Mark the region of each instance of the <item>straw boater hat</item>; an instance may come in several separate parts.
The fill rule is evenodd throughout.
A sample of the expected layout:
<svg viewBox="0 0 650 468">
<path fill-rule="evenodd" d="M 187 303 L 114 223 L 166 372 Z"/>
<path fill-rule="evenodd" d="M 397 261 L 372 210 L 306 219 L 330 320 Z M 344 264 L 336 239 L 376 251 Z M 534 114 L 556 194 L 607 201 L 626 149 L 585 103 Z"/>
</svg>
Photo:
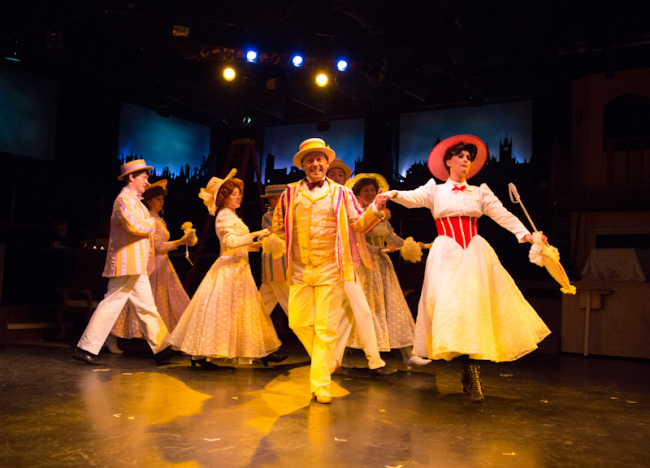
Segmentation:
<svg viewBox="0 0 650 468">
<path fill-rule="evenodd" d="M 280 196 L 288 186 L 286 185 L 288 184 L 278 184 L 274 185 L 267 185 L 265 188 L 265 194 L 260 197 L 267 198 L 276 196 Z"/>
<path fill-rule="evenodd" d="M 334 158 L 330 163 L 328 168 L 328 172 L 333 169 L 337 168 L 343 170 L 345 177 L 346 181 L 350 179 L 352 172 L 350 168 L 340 159 L 338 158 Z"/>
<path fill-rule="evenodd" d="M 203 199 L 204 204 L 208 209 L 210 214 L 214 216 L 216 212 L 216 200 L 218 192 L 223 183 L 233 177 L 237 173 L 237 169 L 232 169 L 228 175 L 223 179 L 212 177 L 208 182 L 205 188 L 201 188 L 198 196 Z"/>
<path fill-rule="evenodd" d="M 151 166 L 147 166 L 144 159 L 138 159 L 126 163 L 121 166 L 120 171 L 121 169 L 121 174 L 118 178 L 118 180 L 122 180 L 130 174 L 143 170 L 151 171 L 154 168 Z"/>
<path fill-rule="evenodd" d="M 389 185 L 386 180 L 382 175 L 374 173 L 361 173 L 356 175 L 353 179 L 351 179 L 346 182 L 345 186 L 352 189 L 356 183 L 360 180 L 364 178 L 371 178 L 375 180 L 380 188 L 385 192 L 389 190 Z"/>
<path fill-rule="evenodd" d="M 312 152 L 320 152 L 326 155 L 326 156 L 330 165 L 335 158 L 335 152 L 327 146 L 323 140 L 319 138 L 312 138 L 304 141 L 300 144 L 299 151 L 293 158 L 293 165 L 300 168 L 302 167 L 302 161 L 306 155 Z"/>
<path fill-rule="evenodd" d="M 149 190 L 154 188 L 156 187 L 160 187 L 164 190 L 166 191 L 167 189 L 167 179 L 161 179 L 147 186 L 146 190 L 145 188 L 145 193 Z"/>
<path fill-rule="evenodd" d="M 447 150 L 452 147 L 460 143 L 467 145 L 470 144 L 476 146 L 477 150 L 476 158 L 472 163 L 466 179 L 470 179 L 480 171 L 486 162 L 488 153 L 485 143 L 478 137 L 471 135 L 457 135 L 443 140 L 434 147 L 429 156 L 428 165 L 430 171 L 434 177 L 442 181 L 447 181 L 449 174 L 444 164 L 443 159 Z"/>
</svg>

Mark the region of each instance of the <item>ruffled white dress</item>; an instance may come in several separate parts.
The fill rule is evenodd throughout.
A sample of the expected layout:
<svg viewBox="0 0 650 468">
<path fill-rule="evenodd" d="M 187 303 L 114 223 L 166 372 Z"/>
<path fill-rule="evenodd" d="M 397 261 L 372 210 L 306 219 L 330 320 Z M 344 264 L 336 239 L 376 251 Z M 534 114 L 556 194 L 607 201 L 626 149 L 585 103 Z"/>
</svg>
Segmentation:
<svg viewBox="0 0 650 468">
<path fill-rule="evenodd" d="M 438 235 L 428 256 L 416 327 L 414 350 L 416 354 L 434 359 L 450 360 L 458 355 L 469 355 L 472 359 L 498 362 L 515 360 L 536 349 L 538 343 L 551 332 L 520 292 L 511 277 L 501 265 L 494 251 L 484 238 L 476 234 L 465 248 L 450 236 Z M 438 186 L 433 179 L 425 185 L 413 191 L 399 191 L 394 201 L 409 208 L 424 207 L 430 209 L 434 219 L 464 216 L 480 218 L 484 213 L 517 236 L 520 242 L 529 232 L 517 218 L 504 208 L 499 200 L 484 183 L 480 187 L 448 181 Z M 465 186 L 465 190 L 454 190 L 454 185 Z"/>
<path fill-rule="evenodd" d="M 363 276 L 362 286 L 372 313 L 379 351 L 388 351 L 413 345 L 415 325 L 411 312 L 405 299 L 391 260 L 386 253 L 381 253 L 381 249 L 388 245 L 399 247 L 403 245 L 404 241 L 396 235 L 389 221 L 383 221 L 365 235 L 368 250 L 371 255 L 373 270 L 369 270 L 362 265 L 360 267 L 363 271 Z M 360 348 L 355 324 L 348 342 L 350 347 Z"/>
<path fill-rule="evenodd" d="M 231 209 L 223 208 L 218 214 L 215 222 L 216 230 L 221 246 L 221 255 L 210 269 L 201 283 L 179 323 L 169 337 L 169 341 L 174 347 L 194 356 L 213 358 L 240 358 L 240 363 L 267 356 L 278 349 L 281 345 L 270 318 L 265 309 L 252 276 L 248 258 L 248 247 L 251 243 L 248 227 L 241 221 Z"/>
<path fill-rule="evenodd" d="M 156 229 L 153 237 L 155 252 L 155 268 L 149 278 L 155 303 L 159 313 L 168 330 L 172 332 L 190 302 L 190 299 L 181 283 L 175 270 L 168 256 L 169 252 L 177 248 L 177 243 L 169 242 L 170 234 L 164 220 L 151 211 L 150 214 L 155 220 Z M 134 311 L 127 303 L 123 309 L 112 329 L 110 334 L 127 339 L 144 337 L 140 324 Z"/>
</svg>

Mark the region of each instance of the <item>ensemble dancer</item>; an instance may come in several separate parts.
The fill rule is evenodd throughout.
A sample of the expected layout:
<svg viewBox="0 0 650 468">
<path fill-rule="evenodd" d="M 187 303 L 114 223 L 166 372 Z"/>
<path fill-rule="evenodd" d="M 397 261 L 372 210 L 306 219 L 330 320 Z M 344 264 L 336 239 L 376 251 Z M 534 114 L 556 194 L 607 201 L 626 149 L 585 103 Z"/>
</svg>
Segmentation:
<svg viewBox="0 0 650 468">
<path fill-rule="evenodd" d="M 303 142 L 293 160 L 294 165 L 303 169 L 307 175 L 302 181 L 290 184 L 281 197 L 273 217 L 274 232 L 285 239 L 287 272 L 290 287 L 289 304 L 289 325 L 301 341 L 311 357 L 310 380 L 312 395 L 319 403 L 330 403 L 332 398 L 330 392 L 333 357 L 339 323 L 343 312 L 342 306 L 344 281 L 356 282 L 357 278 L 351 253 L 348 232 L 350 228 L 362 232 L 371 228 L 378 223 L 386 203 L 386 197 L 381 199 L 365 212 L 360 208 L 352 192 L 348 189 L 327 179 L 326 173 L 336 154 L 321 139 L 313 138 Z"/>
<path fill-rule="evenodd" d="M 140 200 L 148 184 L 148 176 L 152 166 L 147 166 L 144 160 L 139 159 L 128 162 L 121 166 L 121 174 L 117 180 L 124 180 L 124 187 L 114 202 L 110 224 L 110 234 L 106 260 L 103 276 L 109 278 L 107 293 L 97 307 L 73 353 L 73 358 L 94 365 L 102 364 L 97 356 L 122 309 L 128 303 L 133 309 L 142 329 L 143 334 L 155 355 L 156 362 L 163 362 L 178 353 L 168 346 L 168 331 L 156 307 L 148 276 L 154 271 L 155 261 L 153 236 L 155 232 L 155 221 Z"/>
<path fill-rule="evenodd" d="M 191 363 L 193 367 L 197 364 L 203 369 L 214 369 L 218 367 L 212 360 L 218 358 L 236 359 L 241 364 L 251 364 L 254 358 L 264 358 L 278 349 L 281 343 L 277 336 L 270 318 L 262 302 L 252 275 L 248 258 L 248 251 L 254 239 L 269 236 L 269 231 L 263 230 L 252 233 L 234 211 L 240 207 L 244 186 L 241 180 L 233 177 L 236 172 L 234 168 L 225 179 L 213 177 L 199 195 L 212 215 L 217 213 L 215 226 L 221 249 L 220 255 L 203 279 L 181 319 L 169 338 L 169 342 L 175 347 L 192 356 Z"/>
<path fill-rule="evenodd" d="M 430 360 L 421 358 L 413 352 L 415 322 L 404 296 L 391 260 L 382 250 L 388 246 L 388 251 L 393 252 L 403 245 L 404 240 L 397 236 L 389 221 L 390 212 L 385 210 L 384 219 L 371 230 L 365 233 L 365 238 L 371 258 L 373 269 L 367 269 L 364 265 L 359 268 L 364 271 L 362 285 L 372 313 L 377 343 L 381 351 L 400 350 L 406 369 L 410 370 L 413 365 L 422 366 L 428 364 Z M 347 183 L 364 207 L 371 204 L 381 189 L 387 191 L 389 187 L 384 177 L 378 174 L 359 174 Z M 357 326 L 350 340 L 354 347 L 358 347 L 360 330 Z"/>
<path fill-rule="evenodd" d="M 155 303 L 158 311 L 168 330 L 172 332 L 191 300 L 182 285 L 174 268 L 167 254 L 183 245 L 193 245 L 196 241 L 196 237 L 193 231 L 178 240 L 170 241 L 170 235 L 165 222 L 159 215 L 164 206 L 164 199 L 167 194 L 167 179 L 162 179 L 148 186 L 143 194 L 143 201 L 155 223 L 155 232 L 153 236 L 155 255 L 155 268 L 149 279 Z M 127 303 L 116 321 L 106 342 L 107 348 L 114 353 L 123 353 L 118 347 L 116 337 L 120 337 L 125 339 L 142 338 L 143 333 L 134 311 Z"/>
<path fill-rule="evenodd" d="M 389 366 L 382 360 L 379 352 L 372 313 L 362 287 L 364 270 L 372 270 L 372 265 L 364 234 L 349 230 L 351 252 L 358 278 L 358 282 L 345 281 L 344 285 L 345 297 L 343 303 L 345 313 L 342 317 L 338 331 L 338 337 L 334 353 L 335 368 L 339 363 L 343 367 L 354 367 L 350 362 L 346 365 L 344 355 L 347 339 L 354 323 L 359 347 L 363 350 L 368 361 L 368 366 L 372 374 L 379 375 L 388 375 L 393 373 L 397 370 Z M 340 158 L 335 158 L 329 166 L 326 177 L 343 186 L 351 176 L 351 170 Z M 364 269 L 359 268 L 363 263 Z"/>
<path fill-rule="evenodd" d="M 430 210 L 436 222 L 438 234 L 428 256 L 416 328 L 416 352 L 432 359 L 450 360 L 459 356 L 463 362 L 462 384 L 465 392 L 470 393 L 472 401 L 480 402 L 484 399 L 480 381 L 478 359 L 499 362 L 516 360 L 537 348 L 537 344 L 551 332 L 525 299 L 510 276 L 502 266 L 492 248 L 477 232 L 477 219 L 485 214 L 516 236 L 520 243 L 533 241 L 531 234 L 516 217 L 507 211 L 485 183 L 480 186 L 468 185 L 466 181 L 482 169 L 487 157 L 487 148 L 479 138 L 469 135 L 459 135 L 440 142 L 429 155 L 429 168 L 435 178 L 446 182 L 439 185 L 432 179 L 425 185 L 413 191 L 393 191 L 386 194 L 394 201 L 409 208 L 426 207 Z"/>
<path fill-rule="evenodd" d="M 261 257 L 262 269 L 262 283 L 259 290 L 260 295 L 268 313 L 271 314 L 275 308 L 279 303 L 284 312 L 288 315 L 288 307 L 289 287 L 287 283 L 285 256 L 273 260 L 270 254 L 266 254 L 262 253 Z M 273 214 L 277 205 L 281 194 L 287 188 L 287 184 L 266 185 L 265 193 L 262 197 L 267 199 L 269 206 L 267 212 L 263 215 L 262 222 L 262 228 L 267 230 L 273 234 Z"/>
</svg>

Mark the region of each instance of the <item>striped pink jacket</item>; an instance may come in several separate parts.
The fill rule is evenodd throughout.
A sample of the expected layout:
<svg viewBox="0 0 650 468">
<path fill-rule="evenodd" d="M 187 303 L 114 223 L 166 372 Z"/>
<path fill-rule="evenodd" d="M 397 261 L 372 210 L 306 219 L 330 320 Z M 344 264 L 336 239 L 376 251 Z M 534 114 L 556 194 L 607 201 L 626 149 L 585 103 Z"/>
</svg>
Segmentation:
<svg viewBox="0 0 650 468">
<path fill-rule="evenodd" d="M 332 187 L 331 195 L 338 227 L 336 242 L 336 259 L 339 272 L 345 281 L 357 283 L 357 277 L 350 244 L 349 229 L 362 233 L 369 231 L 381 221 L 375 216 L 371 209 L 365 210 L 361 209 L 352 191 L 347 188 L 327 179 Z M 273 221 L 273 232 L 286 241 L 286 252 L 285 256 L 287 269 L 287 278 L 290 278 L 291 270 L 294 214 L 295 200 L 303 181 L 287 185 L 289 186 L 282 194 L 274 212 Z"/>
<path fill-rule="evenodd" d="M 115 200 L 112 213 L 110 235 L 104 272 L 103 277 L 113 277 L 129 275 L 148 275 L 153 272 L 155 255 L 154 250 L 153 235 L 155 231 L 155 221 L 145 206 L 140 201 L 136 193 L 124 187 Z"/>
</svg>

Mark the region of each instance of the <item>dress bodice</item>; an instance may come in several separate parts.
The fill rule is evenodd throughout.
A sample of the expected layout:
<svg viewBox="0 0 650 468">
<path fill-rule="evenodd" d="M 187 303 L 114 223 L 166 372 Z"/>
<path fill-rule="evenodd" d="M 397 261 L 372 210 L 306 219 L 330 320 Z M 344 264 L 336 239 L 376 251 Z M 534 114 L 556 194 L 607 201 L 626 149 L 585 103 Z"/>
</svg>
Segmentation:
<svg viewBox="0 0 650 468">
<path fill-rule="evenodd" d="M 383 221 L 378 224 L 370 231 L 365 234 L 368 249 L 371 254 L 375 254 L 377 253 L 388 244 L 397 247 L 402 247 L 404 240 L 399 237 L 395 232 L 389 221 Z"/>
<path fill-rule="evenodd" d="M 215 229 L 221 245 L 221 255 L 229 255 L 242 254 L 247 255 L 247 246 L 251 244 L 250 231 L 246 224 L 230 209 L 224 208 L 219 211 L 215 221 Z"/>
<path fill-rule="evenodd" d="M 412 191 L 398 191 L 394 201 L 410 208 L 425 207 L 429 209 L 435 219 L 464 216 L 478 218 L 485 214 L 517 236 L 520 241 L 529 232 L 517 217 L 504 208 L 502 204 L 485 183 L 480 186 L 473 186 L 466 183 L 459 184 L 449 180 L 443 184 L 436 184 L 432 178 L 428 183 Z"/>
</svg>

